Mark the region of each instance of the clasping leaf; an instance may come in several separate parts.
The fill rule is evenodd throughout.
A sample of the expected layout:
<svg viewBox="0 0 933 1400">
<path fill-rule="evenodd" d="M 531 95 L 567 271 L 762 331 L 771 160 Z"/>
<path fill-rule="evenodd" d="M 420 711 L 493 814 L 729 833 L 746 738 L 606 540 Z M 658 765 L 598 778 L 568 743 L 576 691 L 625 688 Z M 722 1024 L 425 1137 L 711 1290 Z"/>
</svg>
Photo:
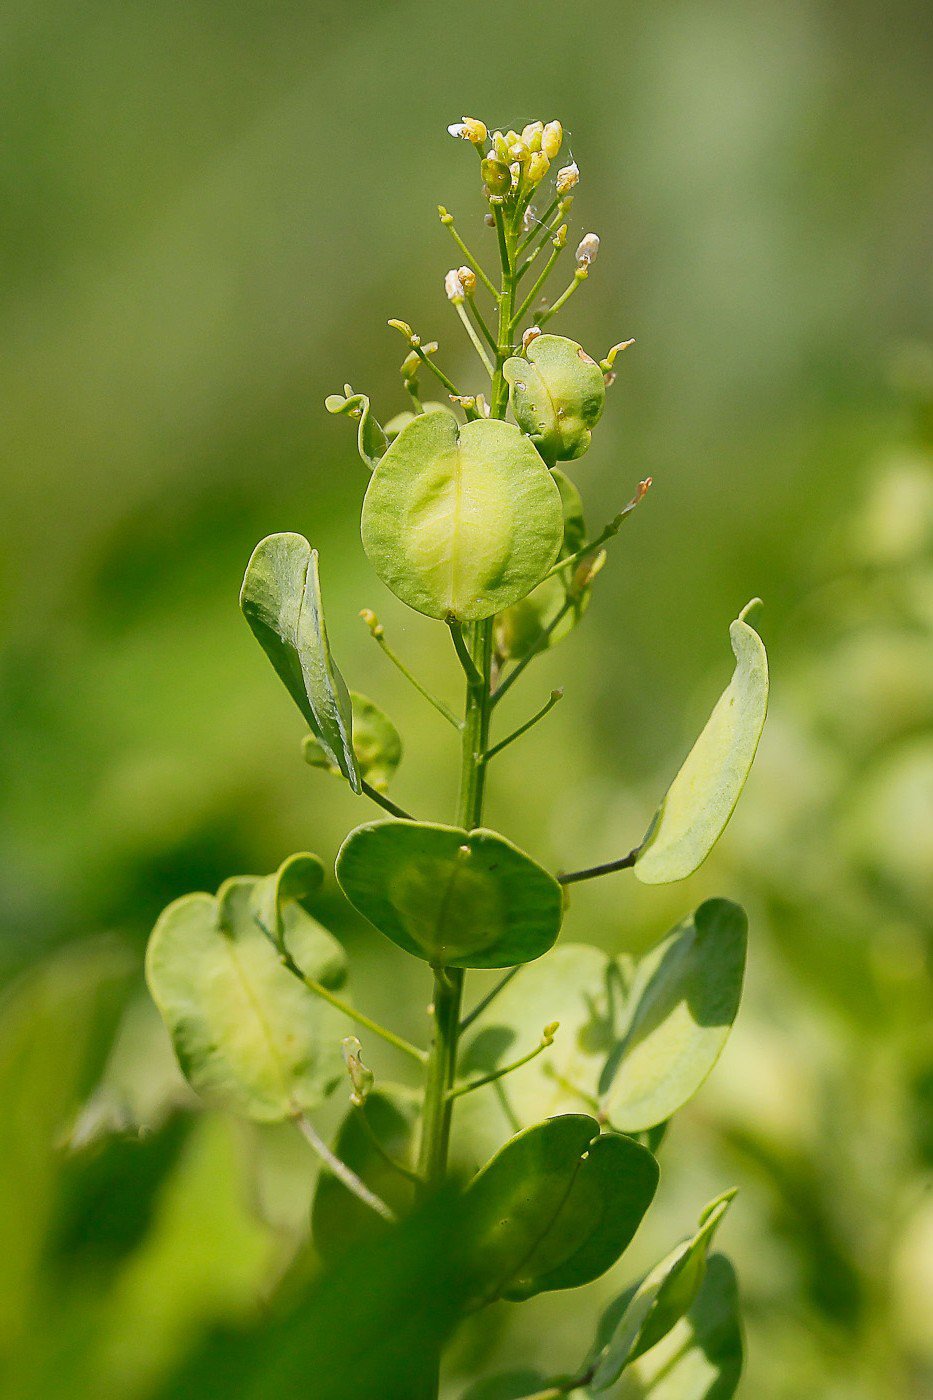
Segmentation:
<svg viewBox="0 0 933 1400">
<path fill-rule="evenodd" d="M 560 493 L 538 454 L 516 426 L 498 420 L 476 420 L 460 426 L 450 414 L 434 412 L 417 416 L 403 428 L 374 471 L 363 505 L 361 529 L 364 548 L 378 575 L 395 594 L 416 611 L 441 620 L 476 621 L 502 610 L 526 596 L 556 560 L 563 534 Z"/>
<path fill-rule="evenodd" d="M 650 1152 L 630 1138 L 612 1133 L 600 1135 L 598 1122 L 586 1115 L 564 1115 L 540 1123 L 512 1137 L 471 1182 L 464 1197 L 470 1245 L 468 1267 L 475 1280 L 476 1305 L 503 1298 L 519 1301 L 544 1291 L 580 1286 L 598 1277 L 617 1260 L 631 1241 L 656 1191 L 659 1167 Z"/>
<path fill-rule="evenodd" d="M 329 395 L 325 400 L 325 406 L 328 412 L 337 415 L 345 415 L 358 420 L 358 450 L 361 458 L 372 471 L 387 449 L 388 441 L 386 433 L 371 412 L 369 397 L 363 394 L 354 394 L 350 385 L 344 385 L 344 395 Z"/>
<path fill-rule="evenodd" d="M 562 917 L 561 890 L 552 876 L 506 839 L 492 831 L 390 819 L 363 825 L 348 835 L 337 857 L 336 877 L 351 903 L 381 932 L 408 952 L 435 965 L 484 968 L 506 967 L 536 959 L 554 944 Z"/>
<path fill-rule="evenodd" d="M 345 683 L 330 654 L 322 606 L 317 553 L 299 533 L 282 533 L 269 536 L 257 545 L 247 567 L 240 595 L 240 606 L 250 626 L 331 763 L 345 776 L 355 792 L 361 793 L 361 776 L 352 744 L 352 714 L 350 697 Z"/>
<path fill-rule="evenodd" d="M 702 864 L 725 829 L 750 772 L 767 714 L 769 682 L 767 656 L 760 636 L 745 620 L 751 602 L 730 626 L 730 637 L 736 661 L 733 677 L 659 807 L 634 863 L 634 872 L 642 882 L 651 884 L 673 882 L 687 877 Z"/>
</svg>

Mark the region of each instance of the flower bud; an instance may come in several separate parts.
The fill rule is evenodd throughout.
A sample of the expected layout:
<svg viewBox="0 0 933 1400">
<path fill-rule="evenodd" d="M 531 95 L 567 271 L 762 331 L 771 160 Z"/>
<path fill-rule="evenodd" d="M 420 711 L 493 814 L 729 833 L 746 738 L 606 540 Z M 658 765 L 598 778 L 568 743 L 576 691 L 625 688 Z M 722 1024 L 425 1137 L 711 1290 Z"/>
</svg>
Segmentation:
<svg viewBox="0 0 933 1400">
<path fill-rule="evenodd" d="M 509 154 L 512 162 L 518 162 L 523 164 L 529 159 L 530 153 L 529 147 L 520 139 L 516 139 L 509 147 Z"/>
<path fill-rule="evenodd" d="M 475 146 L 480 146 L 484 144 L 487 138 L 487 127 L 477 119 L 464 116 L 459 123 L 451 124 L 447 129 L 450 135 L 456 138 L 468 140 Z"/>
<path fill-rule="evenodd" d="M 536 152 L 531 155 L 528 161 L 526 173 L 529 183 L 538 184 L 548 172 L 550 165 L 548 157 L 542 152 Z"/>
<path fill-rule="evenodd" d="M 368 627 L 373 637 L 377 639 L 383 635 L 384 630 L 375 613 L 370 609 L 365 608 L 360 611 L 359 615 Z"/>
<path fill-rule="evenodd" d="M 543 1030 L 542 1037 L 545 1044 L 549 1045 L 552 1043 L 559 1028 L 560 1022 L 554 1021 L 545 1026 Z"/>
<path fill-rule="evenodd" d="M 555 158 L 561 147 L 563 136 L 563 130 L 560 121 L 554 120 L 544 126 L 540 144 L 540 148 L 550 161 Z"/>
<path fill-rule="evenodd" d="M 511 186 L 511 176 L 508 166 L 495 158 L 487 157 L 482 162 L 481 171 L 484 182 L 491 195 L 502 195 L 508 192 Z"/>
<path fill-rule="evenodd" d="M 477 282 L 476 276 L 472 268 L 465 266 L 461 266 L 457 271 L 457 275 L 466 296 L 472 296 L 475 291 Z"/>
<path fill-rule="evenodd" d="M 516 161 L 509 166 L 511 177 L 511 184 L 512 188 L 517 188 L 521 178 L 522 166 L 520 162 Z"/>
<path fill-rule="evenodd" d="M 526 352 L 529 345 L 542 334 L 541 329 L 537 326 L 532 326 L 525 331 L 522 338 L 522 350 Z"/>
<path fill-rule="evenodd" d="M 452 268 L 445 276 L 445 292 L 449 300 L 455 304 L 463 302 L 465 295 L 464 289 L 457 270 Z"/>
<path fill-rule="evenodd" d="M 575 256 L 578 268 L 587 268 L 595 261 L 599 251 L 600 243 L 599 237 L 593 233 L 587 233 L 580 242 L 577 248 Z"/>
<path fill-rule="evenodd" d="M 495 131 L 492 136 L 491 140 L 495 156 L 501 161 L 507 162 L 508 154 L 508 140 L 501 131 Z"/>
<path fill-rule="evenodd" d="M 579 181 L 580 173 L 576 162 L 571 162 L 570 164 L 559 169 L 556 179 L 556 189 L 559 195 L 567 194 Z"/>
<path fill-rule="evenodd" d="M 350 1102 L 357 1107 L 362 1107 L 376 1080 L 372 1071 L 364 1065 L 361 1058 L 363 1048 L 357 1036 L 346 1036 L 341 1043 L 344 1059 L 351 1085 Z"/>
<path fill-rule="evenodd" d="M 525 126 L 521 134 L 521 139 L 526 145 L 530 151 L 535 152 L 540 151 L 542 147 L 542 137 L 544 130 L 544 123 L 540 121 L 536 121 Z"/>
</svg>

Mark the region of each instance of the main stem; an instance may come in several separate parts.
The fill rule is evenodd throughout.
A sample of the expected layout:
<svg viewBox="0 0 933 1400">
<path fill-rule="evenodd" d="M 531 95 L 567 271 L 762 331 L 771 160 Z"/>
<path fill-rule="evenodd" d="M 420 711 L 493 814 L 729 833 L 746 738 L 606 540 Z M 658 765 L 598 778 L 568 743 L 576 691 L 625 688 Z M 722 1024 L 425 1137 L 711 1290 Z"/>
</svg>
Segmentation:
<svg viewBox="0 0 933 1400">
<path fill-rule="evenodd" d="M 464 979 L 463 969 L 435 966 L 432 1004 L 433 1036 L 426 1072 L 418 1169 L 426 1195 L 437 1189 L 446 1178 L 453 1105 L 449 1092 L 455 1082 Z M 467 625 L 463 636 L 480 677 L 477 683 L 467 682 L 462 738 L 457 824 L 468 831 L 482 824 L 486 768 L 482 758 L 487 748 L 491 711 L 491 680 L 494 621 L 492 617 Z M 510 339 L 515 297 L 515 230 L 499 208 L 496 213 L 502 262 L 502 279 L 498 302 L 498 326 L 496 360 L 492 382 L 490 412 L 493 418 L 504 418 L 509 397 L 502 368 L 511 351 Z M 439 1393 L 440 1354 L 430 1359 L 427 1395 L 433 1400 Z"/>
</svg>

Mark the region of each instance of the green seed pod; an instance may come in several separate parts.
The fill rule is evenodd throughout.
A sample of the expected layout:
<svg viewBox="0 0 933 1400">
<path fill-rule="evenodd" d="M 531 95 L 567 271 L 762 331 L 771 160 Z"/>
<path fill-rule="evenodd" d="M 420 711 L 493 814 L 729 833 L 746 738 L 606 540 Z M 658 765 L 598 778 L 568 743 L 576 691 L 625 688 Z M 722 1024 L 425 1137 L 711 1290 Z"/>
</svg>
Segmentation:
<svg viewBox="0 0 933 1400">
<path fill-rule="evenodd" d="M 507 193 L 511 187 L 511 175 L 508 165 L 488 156 L 482 163 L 481 170 L 483 181 L 491 193 L 499 195 Z"/>
<path fill-rule="evenodd" d="M 559 336 L 541 335 L 531 341 L 526 350 L 527 358 L 513 357 L 506 362 L 504 372 L 511 389 L 512 408 L 517 422 L 549 464 L 581 457 L 589 447 L 592 429 L 601 415 L 605 400 L 605 383 L 599 366 L 573 341 Z"/>
</svg>

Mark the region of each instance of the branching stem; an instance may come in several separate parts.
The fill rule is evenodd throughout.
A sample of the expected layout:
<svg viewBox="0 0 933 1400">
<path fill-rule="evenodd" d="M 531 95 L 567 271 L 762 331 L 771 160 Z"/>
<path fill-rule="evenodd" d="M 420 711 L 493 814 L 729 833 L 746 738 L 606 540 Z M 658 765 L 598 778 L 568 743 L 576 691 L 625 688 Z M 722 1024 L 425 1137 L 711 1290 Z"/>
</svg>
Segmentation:
<svg viewBox="0 0 933 1400">
<path fill-rule="evenodd" d="M 487 763 L 515 741 L 525 734 L 546 716 L 563 697 L 563 690 L 558 689 L 552 692 L 549 698 L 545 703 L 532 717 L 495 745 L 483 755 L 482 762 Z"/>
<path fill-rule="evenodd" d="M 454 1087 L 449 1090 L 447 1096 L 448 1100 L 455 1099 L 503 1078 L 507 1075 L 529 1063 L 553 1045 L 553 1034 L 545 1034 L 539 1044 L 529 1052 L 509 1064 L 487 1074 L 479 1078 Z"/>
</svg>

